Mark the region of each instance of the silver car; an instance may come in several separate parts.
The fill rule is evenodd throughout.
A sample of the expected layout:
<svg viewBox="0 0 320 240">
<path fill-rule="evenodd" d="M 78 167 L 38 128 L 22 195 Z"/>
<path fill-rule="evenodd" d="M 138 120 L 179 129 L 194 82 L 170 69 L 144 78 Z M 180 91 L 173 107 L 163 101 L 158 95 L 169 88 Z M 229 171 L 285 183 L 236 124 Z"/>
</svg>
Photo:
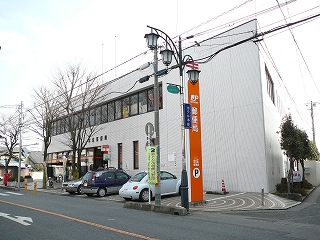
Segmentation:
<svg viewBox="0 0 320 240">
<path fill-rule="evenodd" d="M 155 190 L 154 185 L 148 185 L 148 175 L 146 171 L 137 173 L 137 174 L 130 178 L 127 183 L 125 183 L 119 191 L 119 195 L 126 200 L 132 200 L 149 201 L 149 188 L 150 186 L 151 196 L 153 199 L 155 196 Z M 180 178 L 176 177 L 174 174 L 167 171 L 160 171 L 160 176 L 161 194 L 162 196 L 167 195 L 176 194 L 180 194 L 180 188 L 181 182 Z"/>
<path fill-rule="evenodd" d="M 74 193 L 83 194 L 82 189 L 82 184 L 81 186 L 83 178 L 84 177 L 82 177 L 78 179 L 65 182 L 62 183 L 62 189 L 71 194 L 76 194 Z"/>
</svg>

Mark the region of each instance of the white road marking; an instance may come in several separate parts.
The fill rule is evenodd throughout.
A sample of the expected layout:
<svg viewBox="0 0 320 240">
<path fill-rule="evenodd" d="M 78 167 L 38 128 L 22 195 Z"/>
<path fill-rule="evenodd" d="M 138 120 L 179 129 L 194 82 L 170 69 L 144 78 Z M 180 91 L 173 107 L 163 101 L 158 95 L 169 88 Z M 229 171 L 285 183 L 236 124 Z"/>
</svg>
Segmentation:
<svg viewBox="0 0 320 240">
<path fill-rule="evenodd" d="M 4 193 L 0 193 L 1 196 L 9 196 L 9 194 Z"/>
<path fill-rule="evenodd" d="M 5 192 L 8 194 L 18 195 L 22 195 L 24 194 L 13 192 Z"/>
<path fill-rule="evenodd" d="M 30 224 L 34 222 L 33 221 L 32 218 L 28 217 L 19 216 L 15 216 L 13 217 L 9 216 L 10 214 L 0 212 L 0 218 L 1 216 L 3 217 L 16 222 L 26 226 L 32 225 Z"/>
</svg>

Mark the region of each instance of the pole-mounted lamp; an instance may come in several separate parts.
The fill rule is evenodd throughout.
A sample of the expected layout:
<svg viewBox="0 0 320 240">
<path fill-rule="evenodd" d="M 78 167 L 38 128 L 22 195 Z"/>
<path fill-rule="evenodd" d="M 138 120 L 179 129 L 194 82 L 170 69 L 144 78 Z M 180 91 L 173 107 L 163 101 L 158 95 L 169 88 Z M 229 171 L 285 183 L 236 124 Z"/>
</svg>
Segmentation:
<svg viewBox="0 0 320 240">
<path fill-rule="evenodd" d="M 145 34 L 145 37 L 147 42 L 148 48 L 152 50 L 156 49 L 157 45 L 157 41 L 159 37 L 159 35 L 152 32 L 148 34 Z"/>
<path fill-rule="evenodd" d="M 185 150 L 186 146 L 186 140 L 185 135 L 183 107 L 184 103 L 184 92 L 182 91 L 184 83 L 183 78 L 183 70 L 186 64 L 190 63 L 194 64 L 194 60 L 190 55 L 182 56 L 181 38 L 179 36 L 179 48 L 178 50 L 171 38 L 167 34 L 160 30 L 149 26 L 146 26 L 151 29 L 151 33 L 145 35 L 147 43 L 149 49 L 154 50 L 155 54 L 155 87 L 155 97 L 156 102 L 158 98 L 158 86 L 157 73 L 157 56 L 156 58 L 157 51 L 157 41 L 159 37 L 163 39 L 166 45 L 166 49 L 160 51 L 162 58 L 163 64 L 168 67 L 172 61 L 172 57 L 174 57 L 180 71 L 180 78 L 181 82 L 180 91 L 181 119 L 182 132 L 182 162 L 181 185 L 181 206 L 189 210 L 188 189 L 188 177 L 186 169 Z M 195 85 L 198 81 L 200 71 L 194 68 L 187 71 L 188 77 L 191 83 Z M 155 129 L 159 128 L 159 122 L 155 121 Z M 155 114 L 155 120 L 159 120 L 159 115 Z M 159 111 L 157 110 L 155 105 L 155 113 Z M 157 193 L 156 195 L 156 204 L 157 202 Z M 160 201 L 158 199 L 158 204 Z"/>
</svg>

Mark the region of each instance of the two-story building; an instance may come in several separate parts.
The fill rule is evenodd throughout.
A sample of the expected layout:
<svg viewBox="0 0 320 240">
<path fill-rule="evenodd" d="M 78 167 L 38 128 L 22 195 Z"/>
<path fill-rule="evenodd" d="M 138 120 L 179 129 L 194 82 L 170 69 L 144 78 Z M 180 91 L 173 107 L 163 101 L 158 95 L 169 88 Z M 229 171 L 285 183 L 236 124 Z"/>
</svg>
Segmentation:
<svg viewBox="0 0 320 240">
<path fill-rule="evenodd" d="M 276 185 L 285 175 L 286 160 L 280 147 L 278 131 L 282 118 L 285 114 L 282 99 L 282 90 L 276 79 L 275 71 L 261 50 L 258 42 L 251 40 L 217 53 L 222 48 L 236 43 L 253 36 L 257 31 L 257 21 L 253 20 L 213 37 L 183 49 L 183 55 L 190 54 L 199 65 L 201 72 L 199 82 L 199 92 L 201 113 L 198 117 L 201 122 L 201 147 L 202 159 L 190 159 L 190 145 L 193 146 L 191 129 L 186 131 L 186 146 L 187 166 L 189 181 L 193 176 L 191 169 L 200 162 L 202 166 L 201 173 L 204 190 L 221 191 L 221 183 L 223 179 L 228 191 L 239 191 L 259 192 L 263 187 L 266 192 L 274 191 Z M 154 96 L 153 79 L 142 83 L 136 83 L 139 79 L 153 72 L 152 64 L 148 69 L 132 71 L 128 74 L 108 82 L 105 94 L 108 99 L 100 103 L 90 110 L 90 121 L 99 127 L 98 133 L 89 140 L 81 160 L 82 173 L 102 166 L 121 168 L 132 174 L 147 169 L 146 148 L 147 136 L 145 131 L 147 122 L 154 123 Z M 180 95 L 167 92 L 168 83 L 180 85 L 179 71 L 175 68 L 166 75 L 159 78 L 159 103 L 160 168 L 168 170 L 179 176 L 182 169 L 182 147 Z M 56 128 L 49 150 L 48 165 L 61 167 L 63 155 L 71 151 L 62 142 L 67 140 L 61 130 Z M 184 73 L 185 84 L 184 92 L 186 101 L 190 102 L 190 97 L 188 93 L 186 67 Z M 165 68 L 159 61 L 159 69 Z"/>
</svg>

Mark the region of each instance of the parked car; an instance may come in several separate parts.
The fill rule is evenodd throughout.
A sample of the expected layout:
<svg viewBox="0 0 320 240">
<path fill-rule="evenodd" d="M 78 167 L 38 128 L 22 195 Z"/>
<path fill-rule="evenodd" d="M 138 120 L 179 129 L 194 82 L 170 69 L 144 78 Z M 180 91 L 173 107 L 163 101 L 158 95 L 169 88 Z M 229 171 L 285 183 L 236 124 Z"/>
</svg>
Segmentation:
<svg viewBox="0 0 320 240">
<path fill-rule="evenodd" d="M 110 169 L 108 170 L 96 171 L 88 172 L 87 178 L 82 181 L 82 191 L 88 196 L 92 196 L 95 194 L 99 196 L 100 197 L 102 197 L 106 195 L 106 193 L 118 193 L 121 186 L 127 182 L 130 177 L 127 173 L 122 170 L 114 169 Z"/>
<path fill-rule="evenodd" d="M 148 175 L 146 171 L 140 172 L 130 178 L 128 182 L 122 186 L 122 187 L 119 191 L 119 195 L 126 200 L 132 200 L 149 201 L 149 192 Z M 161 195 L 180 194 L 180 190 L 181 180 L 173 174 L 167 171 L 160 171 L 160 181 Z M 154 185 L 150 185 L 150 189 L 152 198 L 156 197 L 155 196 L 155 190 Z"/>
<path fill-rule="evenodd" d="M 84 176 L 78 179 L 65 182 L 62 183 L 62 189 L 63 189 L 67 192 L 71 194 L 76 194 L 74 193 L 83 194 L 82 189 L 82 181 L 88 177 L 87 172 Z"/>
</svg>

